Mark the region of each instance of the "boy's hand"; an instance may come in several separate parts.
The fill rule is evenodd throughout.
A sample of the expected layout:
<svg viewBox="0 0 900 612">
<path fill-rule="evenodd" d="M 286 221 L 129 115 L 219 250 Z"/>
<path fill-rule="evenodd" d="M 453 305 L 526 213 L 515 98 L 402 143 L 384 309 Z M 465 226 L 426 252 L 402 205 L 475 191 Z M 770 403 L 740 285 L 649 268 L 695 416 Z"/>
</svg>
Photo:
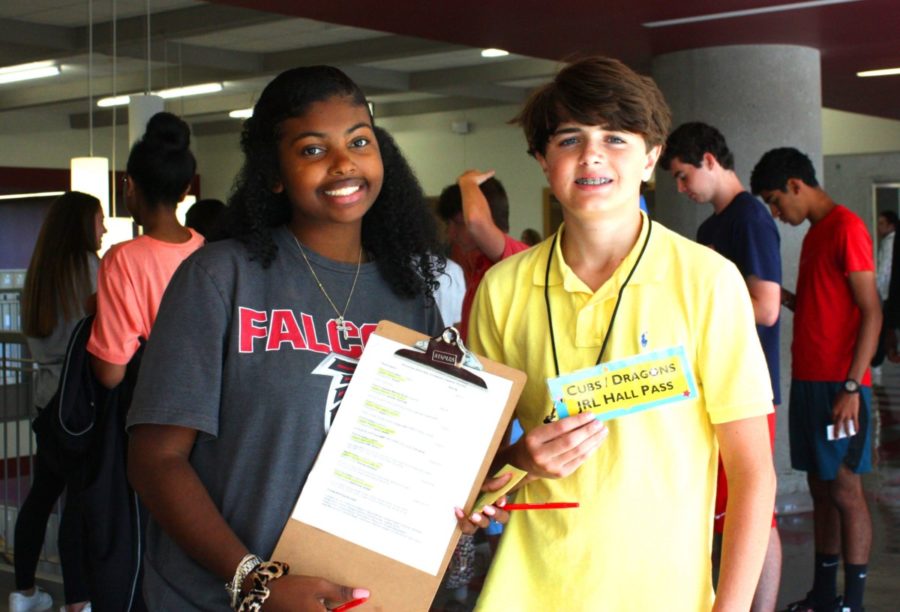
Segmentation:
<svg viewBox="0 0 900 612">
<path fill-rule="evenodd" d="M 847 393 L 842 391 L 837 394 L 833 403 L 832 420 L 834 427 L 835 435 L 842 431 L 850 432 L 849 423 L 852 422 L 854 427 L 853 431 L 860 431 L 858 416 L 859 412 L 859 393 Z"/>
<path fill-rule="evenodd" d="M 495 175 L 495 170 L 482 171 L 475 169 L 470 169 L 466 171 L 458 178 L 457 183 L 462 190 L 467 186 L 479 186 L 486 181 Z"/>
<path fill-rule="evenodd" d="M 608 434 L 608 428 L 589 411 L 576 415 L 570 416 L 552 423 L 540 425 L 521 438 L 512 448 L 510 463 L 528 472 L 530 477 L 559 478 L 567 476 L 576 470 L 602 443 Z"/>
</svg>

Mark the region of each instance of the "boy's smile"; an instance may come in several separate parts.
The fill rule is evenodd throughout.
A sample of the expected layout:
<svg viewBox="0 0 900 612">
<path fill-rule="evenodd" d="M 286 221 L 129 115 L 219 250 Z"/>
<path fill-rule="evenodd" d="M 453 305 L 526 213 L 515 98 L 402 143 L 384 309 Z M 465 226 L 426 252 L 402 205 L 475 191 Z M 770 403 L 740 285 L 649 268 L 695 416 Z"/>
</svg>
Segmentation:
<svg viewBox="0 0 900 612">
<path fill-rule="evenodd" d="M 565 122 L 550 136 L 544 154 L 536 154 L 553 192 L 567 211 L 575 214 L 617 210 L 621 207 L 638 206 L 641 181 L 649 179 L 660 151 L 659 145 L 647 151 L 643 137 L 638 134 L 570 122 Z"/>
</svg>

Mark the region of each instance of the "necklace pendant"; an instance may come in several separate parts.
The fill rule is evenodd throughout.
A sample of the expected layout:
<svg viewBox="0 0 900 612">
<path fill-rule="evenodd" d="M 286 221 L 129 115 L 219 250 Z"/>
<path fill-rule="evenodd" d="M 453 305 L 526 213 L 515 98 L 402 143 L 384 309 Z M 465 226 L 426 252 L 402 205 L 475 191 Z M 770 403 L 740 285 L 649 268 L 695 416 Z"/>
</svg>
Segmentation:
<svg viewBox="0 0 900 612">
<path fill-rule="evenodd" d="M 340 316 L 335 320 L 336 324 L 336 328 L 343 338 L 346 339 L 348 327 L 343 317 L 344 316 Z"/>
</svg>

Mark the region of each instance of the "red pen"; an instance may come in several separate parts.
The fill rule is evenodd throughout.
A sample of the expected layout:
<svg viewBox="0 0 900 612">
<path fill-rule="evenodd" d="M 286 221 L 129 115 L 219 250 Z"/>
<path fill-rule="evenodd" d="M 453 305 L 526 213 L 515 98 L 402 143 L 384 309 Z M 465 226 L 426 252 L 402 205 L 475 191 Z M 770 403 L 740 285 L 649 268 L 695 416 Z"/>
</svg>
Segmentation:
<svg viewBox="0 0 900 612">
<path fill-rule="evenodd" d="M 579 508 L 579 502 L 550 502 L 548 503 L 524 503 L 518 504 L 516 503 L 508 504 L 502 507 L 503 510 L 533 510 L 556 509 Z"/>
<path fill-rule="evenodd" d="M 343 612 L 349 610 L 358 606 L 368 601 L 368 597 L 362 597 L 347 602 L 337 607 L 332 609 L 332 612 Z"/>
</svg>

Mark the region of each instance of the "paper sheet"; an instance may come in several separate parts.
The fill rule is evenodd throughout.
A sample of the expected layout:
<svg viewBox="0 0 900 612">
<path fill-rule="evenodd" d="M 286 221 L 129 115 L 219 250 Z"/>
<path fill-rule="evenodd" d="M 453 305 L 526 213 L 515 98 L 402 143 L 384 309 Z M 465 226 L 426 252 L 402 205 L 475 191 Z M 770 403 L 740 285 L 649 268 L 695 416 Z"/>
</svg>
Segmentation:
<svg viewBox="0 0 900 612">
<path fill-rule="evenodd" d="M 485 372 L 476 372 L 488 385 L 486 390 L 395 354 L 404 345 L 376 334 L 371 336 L 318 459 L 292 513 L 293 518 L 425 572 L 436 576 L 456 524 L 453 507 L 463 507 L 474 483 L 462 476 L 476 474 L 498 424 L 513 383 Z"/>
</svg>

